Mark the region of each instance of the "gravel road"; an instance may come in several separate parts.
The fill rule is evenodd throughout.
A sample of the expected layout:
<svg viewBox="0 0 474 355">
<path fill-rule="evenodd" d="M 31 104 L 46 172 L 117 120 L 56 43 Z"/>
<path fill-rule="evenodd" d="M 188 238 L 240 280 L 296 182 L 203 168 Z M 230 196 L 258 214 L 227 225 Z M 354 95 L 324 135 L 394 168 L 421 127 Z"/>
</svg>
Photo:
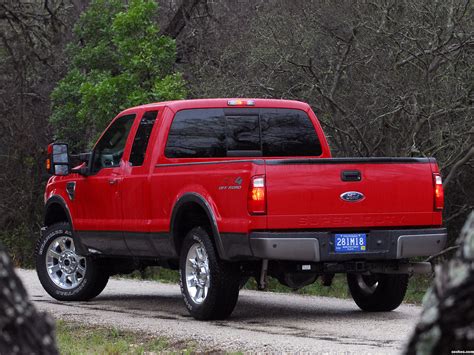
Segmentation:
<svg viewBox="0 0 474 355">
<path fill-rule="evenodd" d="M 47 311 L 55 318 L 97 325 L 113 326 L 118 328 L 160 335 L 176 340 L 192 340 L 198 343 L 201 349 L 235 351 L 268 351 L 342 353 L 370 353 L 375 354 L 400 353 L 414 326 L 421 311 L 421 307 L 410 305 L 403 305 L 395 311 L 387 313 L 370 314 L 361 312 L 352 301 L 332 298 L 283 294 L 243 290 L 231 319 L 224 321 L 198 322 L 189 316 L 183 304 L 178 286 L 156 282 L 121 279 L 112 279 L 102 294 L 91 302 L 60 302 L 53 299 L 43 290 L 34 271 L 26 270 L 18 270 L 18 274 L 23 281 L 35 305 L 41 310 Z"/>
</svg>

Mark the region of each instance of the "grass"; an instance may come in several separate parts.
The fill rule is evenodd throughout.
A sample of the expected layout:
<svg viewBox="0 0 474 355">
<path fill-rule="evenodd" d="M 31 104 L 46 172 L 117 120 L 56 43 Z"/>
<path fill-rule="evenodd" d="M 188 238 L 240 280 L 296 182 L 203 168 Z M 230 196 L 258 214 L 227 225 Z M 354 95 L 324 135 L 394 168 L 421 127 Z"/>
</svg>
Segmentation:
<svg viewBox="0 0 474 355">
<path fill-rule="evenodd" d="M 68 355 L 79 354 L 105 354 L 109 355 L 122 354 L 151 354 L 165 352 L 188 354 L 195 352 L 196 348 L 195 344 L 190 342 L 177 342 L 173 343 L 163 337 L 156 337 L 145 334 L 141 334 L 119 330 L 115 328 L 108 328 L 97 326 L 83 325 L 59 320 L 56 324 L 56 334 L 57 344 L 60 354 Z"/>
<path fill-rule="evenodd" d="M 309 295 L 343 298 L 350 298 L 345 275 L 341 274 L 336 274 L 332 284 L 330 287 L 322 286 L 319 280 L 312 284 L 295 291 L 281 284 L 275 279 L 269 277 L 268 291 Z M 408 288 L 405 299 L 405 303 L 421 304 L 424 295 L 431 283 L 433 277 L 422 275 L 415 275 L 410 279 Z M 179 272 L 158 267 L 150 267 L 141 272 L 135 272 L 129 275 L 130 277 L 158 281 L 168 283 L 179 283 Z M 253 290 L 257 289 L 256 281 L 252 278 L 247 283 L 244 288 Z"/>
<path fill-rule="evenodd" d="M 269 278 L 268 290 L 274 292 L 293 293 L 297 294 L 321 296 L 341 298 L 349 298 L 351 297 L 348 289 L 345 275 L 341 274 L 336 274 L 330 287 L 324 286 L 319 281 L 295 291 L 281 284 L 276 279 Z M 407 292 L 404 301 L 406 303 L 421 304 L 424 295 L 431 284 L 431 277 L 421 275 L 417 275 L 410 278 Z M 252 278 L 245 286 L 246 289 L 256 289 L 256 282 Z"/>
<path fill-rule="evenodd" d="M 345 280 L 345 275 L 337 274 L 334 279 L 332 285 L 328 287 L 322 286 L 319 280 L 312 284 L 304 287 L 295 291 L 290 288 L 279 283 L 279 281 L 273 278 L 269 277 L 268 284 L 268 291 L 276 292 L 289 293 L 308 295 L 324 296 L 328 297 L 347 298 L 351 296 L 348 293 L 347 286 Z M 246 289 L 257 290 L 257 285 L 255 279 L 251 278 L 247 283 L 244 288 Z"/>
<path fill-rule="evenodd" d="M 130 274 L 125 276 L 131 278 L 158 281 L 164 283 L 179 283 L 179 271 L 158 267 L 147 267 L 145 270 L 135 271 Z"/>
<path fill-rule="evenodd" d="M 433 278 L 432 276 L 422 275 L 415 275 L 410 279 L 408 289 L 405 298 L 405 302 L 408 303 L 421 304 L 424 296 L 426 292 L 431 285 Z"/>
</svg>

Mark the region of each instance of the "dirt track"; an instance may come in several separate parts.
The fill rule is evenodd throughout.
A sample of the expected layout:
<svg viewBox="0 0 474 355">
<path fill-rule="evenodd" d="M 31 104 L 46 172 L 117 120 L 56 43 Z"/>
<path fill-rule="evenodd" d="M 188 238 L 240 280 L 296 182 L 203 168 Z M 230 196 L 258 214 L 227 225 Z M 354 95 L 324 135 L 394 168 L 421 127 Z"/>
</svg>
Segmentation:
<svg viewBox="0 0 474 355">
<path fill-rule="evenodd" d="M 241 292 L 238 304 L 231 318 L 227 321 L 199 322 L 191 318 L 184 307 L 178 286 L 154 282 L 119 279 L 111 280 L 103 293 L 93 301 L 68 303 L 59 302 L 51 298 L 42 288 L 34 271 L 18 270 L 20 276 L 28 290 L 31 298 L 39 309 L 47 311 L 56 318 L 92 324 L 97 324 L 162 335 L 175 339 L 190 339 L 195 341 L 205 349 L 217 349 L 231 351 L 298 351 L 334 353 L 348 352 L 359 353 L 399 353 L 410 334 L 421 310 L 418 306 L 404 305 L 395 311 L 388 313 L 369 314 L 361 312 L 352 301 L 332 298 L 281 294 L 267 292 L 245 291 Z"/>
</svg>

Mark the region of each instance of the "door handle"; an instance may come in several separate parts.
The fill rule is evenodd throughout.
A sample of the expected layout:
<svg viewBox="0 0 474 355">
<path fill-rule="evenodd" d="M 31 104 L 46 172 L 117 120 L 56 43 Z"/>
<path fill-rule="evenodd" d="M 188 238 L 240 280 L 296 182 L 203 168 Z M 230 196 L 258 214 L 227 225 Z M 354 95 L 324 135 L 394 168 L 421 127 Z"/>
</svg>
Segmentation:
<svg viewBox="0 0 474 355">
<path fill-rule="evenodd" d="M 110 185 L 114 185 L 118 183 L 120 179 L 118 178 L 112 178 L 108 180 L 108 181 Z"/>
</svg>

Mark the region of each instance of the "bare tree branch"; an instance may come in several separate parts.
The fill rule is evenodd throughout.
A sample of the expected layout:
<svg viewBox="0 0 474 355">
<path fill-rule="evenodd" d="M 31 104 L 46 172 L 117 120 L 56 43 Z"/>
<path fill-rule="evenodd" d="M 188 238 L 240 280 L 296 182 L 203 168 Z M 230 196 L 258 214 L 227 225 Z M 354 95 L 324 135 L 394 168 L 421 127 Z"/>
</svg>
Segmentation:
<svg viewBox="0 0 474 355">
<path fill-rule="evenodd" d="M 193 11 L 199 4 L 203 4 L 207 2 L 206 0 L 183 0 L 176 11 L 174 16 L 166 27 L 162 32 L 166 35 L 168 35 L 174 38 L 178 37 L 183 30 L 190 18 Z"/>
<path fill-rule="evenodd" d="M 450 171 L 447 176 L 444 180 L 443 183 L 443 187 L 445 187 L 446 188 L 453 177 L 457 172 L 460 167 L 466 163 L 472 158 L 474 157 L 474 146 L 472 147 L 471 147 L 469 151 L 467 151 L 463 158 L 462 158 L 456 163 L 454 165 L 450 170 Z"/>
</svg>

